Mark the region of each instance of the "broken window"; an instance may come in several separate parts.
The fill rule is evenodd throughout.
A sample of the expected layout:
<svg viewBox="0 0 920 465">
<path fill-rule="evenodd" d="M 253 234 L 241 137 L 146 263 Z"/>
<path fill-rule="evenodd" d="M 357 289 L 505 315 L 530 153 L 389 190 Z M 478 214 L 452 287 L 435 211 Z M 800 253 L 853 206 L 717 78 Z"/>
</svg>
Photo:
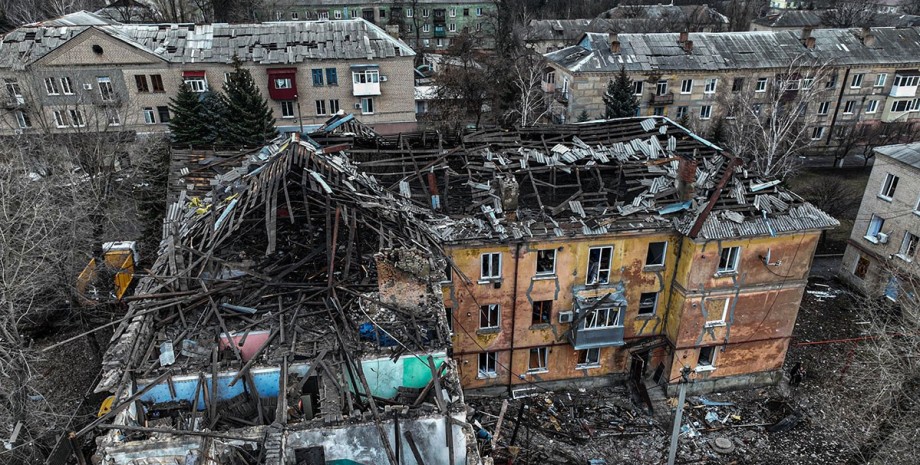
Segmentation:
<svg viewBox="0 0 920 465">
<path fill-rule="evenodd" d="M 148 92 L 149 90 L 148 83 L 146 75 L 135 75 L 135 81 L 138 92 Z"/>
<path fill-rule="evenodd" d="M 883 184 L 879 195 L 885 199 L 890 201 L 892 199 L 898 185 L 899 177 L 892 174 L 888 173 Z"/>
<path fill-rule="evenodd" d="M 478 355 L 478 378 L 489 378 L 496 377 L 496 352 L 485 352 Z"/>
<path fill-rule="evenodd" d="M 665 255 L 667 247 L 667 242 L 653 242 L 648 244 L 648 248 L 645 266 L 647 267 L 654 266 L 663 266 L 665 263 Z"/>
<path fill-rule="evenodd" d="M 865 279 L 867 274 L 870 262 L 865 256 L 859 255 L 853 274 L 860 279 Z"/>
<path fill-rule="evenodd" d="M 658 298 L 658 292 L 651 292 L 649 293 L 642 293 L 640 296 L 638 312 L 639 315 L 650 315 L 655 314 L 657 308 Z"/>
<path fill-rule="evenodd" d="M 726 298 L 722 299 L 707 299 L 704 304 L 704 307 L 706 311 L 706 321 L 705 326 L 710 327 L 724 325 L 728 314 L 731 302 L 731 298 Z"/>
<path fill-rule="evenodd" d="M 152 88 L 154 92 L 164 92 L 164 88 L 162 78 L 160 74 L 150 75 L 151 80 Z"/>
<path fill-rule="evenodd" d="M 311 69 L 313 86 L 324 86 L 324 80 L 323 69 Z"/>
<path fill-rule="evenodd" d="M 453 308 L 451 307 L 445 306 L 445 310 L 447 325 L 452 334 L 454 330 L 453 325 Z"/>
<path fill-rule="evenodd" d="M 612 246 L 594 247 L 589 249 L 589 256 L 586 285 L 598 284 L 605 284 L 609 283 L 612 255 Z"/>
<path fill-rule="evenodd" d="M 207 84 L 203 77 L 197 77 L 193 78 L 189 78 L 185 79 L 185 82 L 189 87 L 192 92 L 200 93 L 208 91 Z"/>
<path fill-rule="evenodd" d="M 534 348 L 530 349 L 528 372 L 540 372 L 547 371 L 547 362 L 548 348 L 544 347 Z"/>
<path fill-rule="evenodd" d="M 97 77 L 97 81 L 101 98 L 104 101 L 111 101 L 115 99 L 115 94 L 113 86 L 111 80 L 108 76 L 101 76 Z"/>
<path fill-rule="evenodd" d="M 720 250 L 720 259 L 717 272 L 720 273 L 733 273 L 737 272 L 740 253 L 740 249 L 739 245 L 734 247 L 725 247 Z"/>
<path fill-rule="evenodd" d="M 555 265 L 556 249 L 548 249 L 546 250 L 541 250 L 537 251 L 536 275 L 555 275 Z"/>
<path fill-rule="evenodd" d="M 697 368 L 710 368 L 714 366 L 714 361 L 716 352 L 714 346 L 700 348 L 698 359 Z"/>
<path fill-rule="evenodd" d="M 905 232 L 899 252 L 899 257 L 907 261 L 911 261 L 916 251 L 918 241 L 919 237 L 909 232 Z"/>
<path fill-rule="evenodd" d="M 501 253 L 486 253 L 481 255 L 481 277 L 483 280 L 490 279 L 497 279 L 501 278 Z"/>
<path fill-rule="evenodd" d="M 744 78 L 738 77 L 733 79 L 732 92 L 739 92 L 743 90 L 744 82 Z"/>
<path fill-rule="evenodd" d="M 76 127 L 82 127 L 86 126 L 86 123 L 84 117 L 83 111 L 79 109 L 71 109 L 69 111 L 71 122 L 71 126 Z"/>
<path fill-rule="evenodd" d="M 51 77 L 45 79 L 45 83 L 46 91 L 48 95 L 59 95 L 59 92 L 56 79 Z"/>
<path fill-rule="evenodd" d="M 534 301 L 532 308 L 532 325 L 545 324 L 549 325 L 552 307 L 552 301 L 549 300 L 545 301 Z"/>
<path fill-rule="evenodd" d="M 152 107 L 145 107 L 143 110 L 143 115 L 145 124 L 156 124 L 156 118 L 154 110 Z"/>
<path fill-rule="evenodd" d="M 53 115 L 55 123 L 58 128 L 62 128 L 67 126 L 66 118 L 63 112 L 58 110 L 53 111 Z"/>
<path fill-rule="evenodd" d="M 20 110 L 16 110 L 15 115 L 17 120 L 18 126 L 21 129 L 31 128 L 32 124 L 30 119 L 28 115 L 24 112 Z"/>
<path fill-rule="evenodd" d="M 105 108 L 105 114 L 107 123 L 112 126 L 119 126 L 121 123 L 119 114 L 115 108 Z M 167 116 L 168 114 L 168 107 L 159 107 L 162 108 L 167 108 Z"/>
<path fill-rule="evenodd" d="M 881 230 L 886 220 L 874 214 L 873 214 L 870 221 L 865 238 L 870 241 L 874 243 L 878 243 L 882 238 L 887 239 L 887 236 L 883 236 Z"/>
<path fill-rule="evenodd" d="M 581 368 L 596 367 L 600 365 L 599 358 L 599 348 L 593 348 L 585 350 L 577 350 L 577 364 L 576 368 Z"/>
<path fill-rule="evenodd" d="M 601 328 L 617 326 L 621 326 L 620 315 L 620 308 L 599 308 L 589 312 L 585 318 L 584 329 L 590 329 Z"/>
<path fill-rule="evenodd" d="M 488 304 L 480 307 L 480 329 L 495 329 L 499 327 L 500 313 L 500 308 L 498 304 Z"/>
<path fill-rule="evenodd" d="M 634 95 L 642 95 L 643 91 L 644 83 L 643 81 L 634 81 L 632 82 L 633 86 L 633 91 Z"/>
</svg>

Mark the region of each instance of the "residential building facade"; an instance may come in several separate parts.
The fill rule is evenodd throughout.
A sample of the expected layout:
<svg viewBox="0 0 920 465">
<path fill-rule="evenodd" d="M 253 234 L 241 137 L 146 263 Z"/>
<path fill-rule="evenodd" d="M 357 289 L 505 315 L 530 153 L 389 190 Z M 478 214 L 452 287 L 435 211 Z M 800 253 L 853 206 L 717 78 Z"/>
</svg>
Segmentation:
<svg viewBox="0 0 920 465">
<path fill-rule="evenodd" d="M 319 20 L 360 18 L 384 28 L 393 35 L 407 42 L 417 51 L 446 49 L 454 38 L 463 33 L 480 37 L 485 48 L 491 47 L 494 31 L 496 4 L 489 0 L 465 0 L 450 2 L 442 0 L 393 0 L 381 1 L 325 0 L 284 0 L 265 7 L 261 14 L 263 20 L 276 21 L 305 20 Z"/>
<path fill-rule="evenodd" d="M 878 147 L 874 149 L 876 157 L 842 262 L 838 276 L 853 287 L 872 297 L 886 297 L 893 301 L 898 301 L 904 282 L 915 282 L 919 272 L 916 264 L 918 244 L 920 240 L 920 143 L 910 143 Z"/>
<path fill-rule="evenodd" d="M 812 122 L 812 139 L 816 147 L 834 147 L 850 132 L 865 127 L 898 127 L 899 131 L 909 133 L 920 129 L 920 100 L 917 93 L 917 81 L 920 77 L 920 28 L 826 29 L 794 31 L 657 34 L 608 34 L 586 33 L 577 45 L 546 54 L 548 66 L 543 85 L 554 122 L 572 121 L 584 112 L 592 119 L 604 113 L 603 95 L 608 84 L 623 66 L 632 80 L 640 106 L 638 114 L 668 116 L 704 131 L 720 117 L 731 117 L 722 101 L 740 93 L 767 98 L 778 79 L 784 79 L 792 64 L 801 63 L 795 72 L 796 87 L 788 94 L 794 94 L 813 85 L 821 87 L 813 102 L 803 102 L 800 112 Z M 820 76 L 819 83 L 807 75 L 813 72 Z"/>
<path fill-rule="evenodd" d="M 168 130 L 169 104 L 184 81 L 197 93 L 221 90 L 233 68 L 233 57 L 239 58 L 272 108 L 277 127 L 290 132 L 317 126 L 339 111 L 360 113 L 364 121 L 382 133 L 410 131 L 415 129 L 412 49 L 363 19 L 334 21 L 307 21 L 237 25 L 200 25 L 184 24 L 128 25 L 111 22 L 104 25 L 76 26 L 43 25 L 22 27 L 5 36 L 0 47 L 0 75 L 6 90 L 5 109 L 0 134 L 35 132 L 113 131 L 160 132 Z"/>
</svg>

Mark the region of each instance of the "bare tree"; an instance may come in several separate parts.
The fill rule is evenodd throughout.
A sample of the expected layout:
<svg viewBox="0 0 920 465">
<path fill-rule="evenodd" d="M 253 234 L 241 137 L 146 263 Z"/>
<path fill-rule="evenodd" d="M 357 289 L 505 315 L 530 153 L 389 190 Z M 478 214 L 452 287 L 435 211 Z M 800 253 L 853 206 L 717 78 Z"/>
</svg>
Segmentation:
<svg viewBox="0 0 920 465">
<path fill-rule="evenodd" d="M 514 118 L 515 122 L 522 127 L 531 125 L 540 119 L 547 112 L 541 85 L 545 64 L 545 60 L 538 54 L 526 54 L 519 57 L 511 66 L 511 73 L 512 83 L 518 96 L 516 103 L 507 113 L 506 118 Z"/>
<path fill-rule="evenodd" d="M 776 75 L 765 91 L 755 88 L 755 83 L 748 83 L 743 90 L 736 92 L 722 92 L 721 105 L 726 119 L 724 131 L 724 145 L 731 151 L 746 160 L 748 164 L 764 175 L 785 178 L 797 168 L 797 156 L 805 149 L 813 145 L 812 132 L 817 120 L 817 112 L 808 105 L 820 102 L 823 94 L 827 92 L 824 80 L 829 73 L 826 64 L 809 62 L 805 57 L 799 57 L 791 62 L 786 69 Z"/>
<path fill-rule="evenodd" d="M 488 97 L 488 89 L 495 84 L 480 61 L 475 39 L 467 34 L 462 34 L 453 40 L 447 54 L 442 55 L 442 64 L 433 79 L 436 99 L 432 106 L 443 129 L 455 133 L 459 133 L 468 122 L 478 127 L 482 122 Z"/>
<path fill-rule="evenodd" d="M 843 28 L 858 27 L 866 27 L 870 25 L 877 13 L 875 9 L 875 3 L 870 0 L 835 0 L 825 4 L 826 9 L 821 15 L 822 22 L 825 27 Z"/>
<path fill-rule="evenodd" d="M 900 8 L 902 13 L 912 15 L 920 15 L 920 0 L 902 0 L 900 4 Z"/>
</svg>

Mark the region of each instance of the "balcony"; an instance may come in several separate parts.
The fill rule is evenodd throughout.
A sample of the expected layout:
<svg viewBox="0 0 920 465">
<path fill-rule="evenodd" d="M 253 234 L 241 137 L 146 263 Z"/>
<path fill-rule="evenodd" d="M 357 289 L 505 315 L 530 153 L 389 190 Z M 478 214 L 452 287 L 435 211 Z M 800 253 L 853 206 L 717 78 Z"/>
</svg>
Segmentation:
<svg viewBox="0 0 920 465">
<path fill-rule="evenodd" d="M 889 96 L 892 97 L 916 97 L 918 86 L 900 86 L 894 85 L 891 89 Z"/>
<path fill-rule="evenodd" d="M 541 88 L 544 93 L 551 93 L 555 92 L 555 82 L 541 81 Z"/>
<path fill-rule="evenodd" d="M 23 96 L 8 96 L 4 102 L 4 108 L 11 109 L 19 108 L 25 105 L 25 100 Z"/>
<path fill-rule="evenodd" d="M 576 323 L 568 334 L 568 338 L 574 349 L 579 350 L 624 345 L 624 330 L 623 319 L 626 312 L 626 302 L 622 292 L 620 291 L 597 298 L 581 298 L 577 296 L 573 318 Z"/>
<path fill-rule="evenodd" d="M 672 92 L 668 92 L 660 95 L 658 94 L 652 94 L 651 96 L 650 103 L 656 105 L 661 105 L 672 104 L 674 100 L 674 96 Z"/>
<path fill-rule="evenodd" d="M 434 26 L 433 37 L 438 38 L 443 38 L 447 37 L 446 30 L 445 26 L 443 24 L 439 25 L 437 24 Z"/>
<path fill-rule="evenodd" d="M 568 104 L 570 96 L 568 90 L 561 89 L 557 89 L 553 91 L 554 97 L 556 101 L 561 102 L 559 103 Z"/>
</svg>

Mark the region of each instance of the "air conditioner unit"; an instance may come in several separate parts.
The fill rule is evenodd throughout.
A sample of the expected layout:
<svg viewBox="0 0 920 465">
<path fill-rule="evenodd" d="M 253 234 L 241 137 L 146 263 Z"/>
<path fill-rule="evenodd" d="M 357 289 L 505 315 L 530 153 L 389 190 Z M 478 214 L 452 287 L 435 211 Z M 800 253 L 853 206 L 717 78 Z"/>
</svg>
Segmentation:
<svg viewBox="0 0 920 465">
<path fill-rule="evenodd" d="M 359 103 L 355 103 L 354 106 L 355 109 L 361 109 L 361 104 Z"/>
<path fill-rule="evenodd" d="M 89 91 L 92 90 L 92 84 L 88 83 L 86 83 L 82 85 L 83 90 Z"/>
<path fill-rule="evenodd" d="M 380 82 L 387 82 L 388 80 L 387 76 L 385 75 L 380 75 Z"/>
<path fill-rule="evenodd" d="M 884 244 L 888 243 L 889 239 L 889 235 L 885 233 L 879 233 L 878 232 L 877 237 L 879 243 Z"/>
<path fill-rule="evenodd" d="M 573 312 L 560 312 L 559 315 L 559 322 L 562 323 L 571 323 L 573 320 Z"/>
</svg>

